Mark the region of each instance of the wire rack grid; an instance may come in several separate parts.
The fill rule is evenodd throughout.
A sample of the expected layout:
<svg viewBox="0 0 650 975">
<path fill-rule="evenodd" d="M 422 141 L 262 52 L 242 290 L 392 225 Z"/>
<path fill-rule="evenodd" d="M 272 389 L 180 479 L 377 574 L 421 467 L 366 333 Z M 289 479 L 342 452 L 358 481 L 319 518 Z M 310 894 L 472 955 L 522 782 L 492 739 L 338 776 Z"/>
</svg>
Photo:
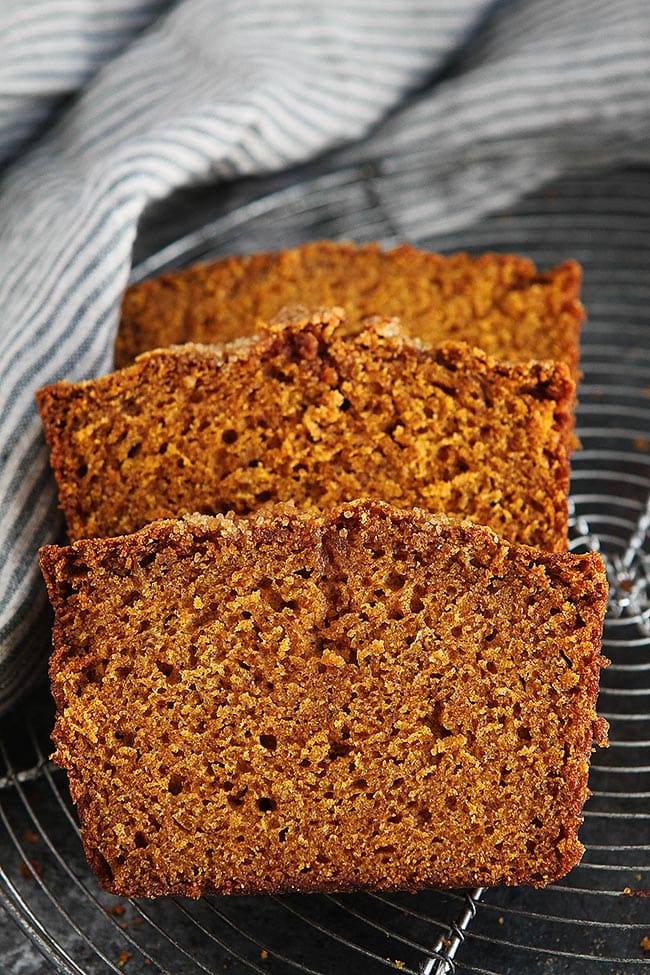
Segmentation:
<svg viewBox="0 0 650 975">
<path fill-rule="evenodd" d="M 650 186 L 646 172 L 630 172 L 565 180 L 469 230 L 437 235 L 434 228 L 413 242 L 442 252 L 497 250 L 529 254 L 542 268 L 574 255 L 585 268 L 584 299 L 590 315 L 583 334 L 578 432 L 583 447 L 573 458 L 571 504 L 571 549 L 600 549 L 608 568 L 611 593 L 603 650 L 613 661 L 603 676 L 599 708 L 610 723 L 610 748 L 594 753 L 582 839 L 587 849 L 583 861 L 568 877 L 544 890 L 511 889 L 333 896 L 128 900 L 114 898 L 100 890 L 85 863 L 64 775 L 48 761 L 52 708 L 46 690 L 35 693 L 19 713 L 0 723 L 0 905 L 0 938 L 12 919 L 43 960 L 43 970 L 86 975 L 152 972 L 161 975 L 284 973 L 372 975 L 396 970 L 414 975 L 570 973 L 636 975 L 650 972 L 650 955 L 642 947 L 650 933 L 650 699 L 650 280 Z M 139 262 L 133 279 L 216 255 L 289 246 L 318 237 L 395 242 L 403 233 L 381 204 L 381 194 L 367 170 L 353 168 L 312 178 L 242 204 Z"/>
</svg>

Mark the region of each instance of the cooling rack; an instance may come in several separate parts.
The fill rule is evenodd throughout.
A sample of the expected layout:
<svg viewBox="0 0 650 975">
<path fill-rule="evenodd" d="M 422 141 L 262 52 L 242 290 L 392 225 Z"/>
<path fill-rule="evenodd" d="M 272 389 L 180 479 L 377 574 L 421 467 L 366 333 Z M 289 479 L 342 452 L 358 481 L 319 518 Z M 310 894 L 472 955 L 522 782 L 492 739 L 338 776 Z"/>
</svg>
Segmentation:
<svg viewBox="0 0 650 975">
<path fill-rule="evenodd" d="M 318 237 L 382 240 L 389 245 L 404 237 L 432 250 L 513 251 L 530 255 L 543 268 L 573 255 L 585 266 L 584 296 L 590 316 L 583 335 L 578 432 L 583 445 L 572 461 L 571 549 L 600 549 L 606 560 L 612 594 L 603 643 L 612 663 L 604 674 L 598 710 L 610 721 L 610 748 L 594 754 L 582 839 L 586 846 L 585 859 L 562 881 L 542 891 L 511 889 L 335 896 L 131 900 L 119 900 L 103 893 L 86 867 L 64 774 L 48 762 L 52 709 L 46 689 L 36 692 L 17 713 L 0 723 L 0 905 L 0 942 L 24 945 L 0 956 L 19 973 L 202 975 L 258 973 L 326 975 L 375 975 L 392 971 L 423 975 L 515 975 L 564 973 L 650 975 L 650 956 L 641 942 L 650 933 L 650 761 L 650 221 L 650 183 L 646 172 L 629 172 L 568 179 L 467 230 L 442 234 L 431 225 L 412 233 L 383 205 L 371 173 L 355 167 L 316 176 L 240 204 L 138 262 L 134 279 L 215 255 L 289 246 Z"/>
</svg>

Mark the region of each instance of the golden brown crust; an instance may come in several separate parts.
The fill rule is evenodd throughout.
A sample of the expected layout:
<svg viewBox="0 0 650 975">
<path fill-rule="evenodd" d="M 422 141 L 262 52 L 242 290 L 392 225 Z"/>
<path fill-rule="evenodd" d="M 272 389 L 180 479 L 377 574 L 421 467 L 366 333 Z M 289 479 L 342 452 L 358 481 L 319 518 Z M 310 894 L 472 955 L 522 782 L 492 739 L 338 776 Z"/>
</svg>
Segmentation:
<svg viewBox="0 0 650 975">
<path fill-rule="evenodd" d="M 55 612 L 54 651 L 49 670 L 56 704 L 55 760 L 67 769 L 88 859 L 106 888 L 121 896 L 416 888 L 504 883 L 543 885 L 565 874 L 580 857 L 579 829 L 596 718 L 601 632 L 607 589 L 600 556 L 556 554 L 505 544 L 489 529 L 371 501 L 349 503 L 320 516 L 274 507 L 247 519 L 199 516 L 154 523 L 134 535 L 42 549 L 41 563 Z"/>
<path fill-rule="evenodd" d="M 566 549 L 569 458 L 572 441 L 574 386 L 566 365 L 540 362 L 505 364 L 461 343 L 445 343 L 433 349 L 404 335 L 396 322 L 378 320 L 355 335 L 342 334 L 340 310 L 314 312 L 299 311 L 254 336 L 220 348 L 192 345 L 148 353 L 126 370 L 86 383 L 50 385 L 38 393 L 38 401 L 71 538 L 128 533 L 159 517 L 174 517 L 190 511 L 247 513 L 270 501 L 294 501 L 298 507 L 329 507 L 343 500 L 374 496 L 406 508 L 416 505 L 489 525 L 508 539 L 554 550 Z"/>
<path fill-rule="evenodd" d="M 567 261 L 546 273 L 539 273 L 531 261 L 515 255 L 485 254 L 475 258 L 463 253 L 446 256 L 425 252 L 405 244 L 386 252 L 377 245 L 315 241 L 291 250 L 228 258 L 163 275 L 127 288 L 123 303 L 122 319 L 116 342 L 115 362 L 118 368 L 129 364 L 144 350 L 192 341 L 201 343 L 224 342 L 253 332 L 257 319 L 268 320 L 283 307 L 300 304 L 312 307 L 340 304 L 345 309 L 349 328 L 354 330 L 367 316 L 400 317 L 411 333 L 434 345 L 447 340 L 464 341 L 505 360 L 552 359 L 565 362 L 576 380 L 578 372 L 579 335 L 584 312 L 579 299 L 582 270 L 575 261 Z"/>
</svg>

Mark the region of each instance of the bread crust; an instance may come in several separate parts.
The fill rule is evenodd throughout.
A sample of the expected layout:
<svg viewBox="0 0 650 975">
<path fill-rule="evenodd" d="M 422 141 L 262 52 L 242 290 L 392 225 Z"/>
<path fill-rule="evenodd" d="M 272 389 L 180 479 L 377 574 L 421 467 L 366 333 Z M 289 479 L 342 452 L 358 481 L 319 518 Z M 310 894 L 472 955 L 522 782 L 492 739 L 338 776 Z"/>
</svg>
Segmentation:
<svg viewBox="0 0 650 975">
<path fill-rule="evenodd" d="M 581 268 L 571 259 L 542 274 L 529 259 L 517 255 L 488 253 L 477 256 L 460 253 L 447 256 L 423 251 L 406 244 L 385 252 L 377 243 L 317 241 L 278 252 L 230 257 L 169 273 L 131 286 L 125 293 L 115 352 L 116 367 L 126 366 L 147 349 L 188 342 L 215 343 L 253 333 L 257 319 L 269 320 L 284 307 L 300 304 L 310 307 L 342 305 L 346 313 L 347 327 L 354 332 L 365 318 L 375 315 L 400 318 L 411 334 L 433 344 L 448 341 L 465 341 L 502 360 L 552 359 L 566 363 L 575 381 L 578 376 L 579 338 L 584 311 L 580 302 Z"/>
</svg>

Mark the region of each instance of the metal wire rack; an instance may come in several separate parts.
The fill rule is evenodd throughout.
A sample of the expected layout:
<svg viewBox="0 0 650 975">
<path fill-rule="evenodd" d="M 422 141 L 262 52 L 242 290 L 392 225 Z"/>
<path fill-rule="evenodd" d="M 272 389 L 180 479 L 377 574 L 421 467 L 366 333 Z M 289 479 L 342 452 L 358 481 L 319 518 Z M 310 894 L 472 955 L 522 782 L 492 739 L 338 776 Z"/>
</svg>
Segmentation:
<svg viewBox="0 0 650 975">
<path fill-rule="evenodd" d="M 48 761 L 52 708 L 45 690 L 36 693 L 18 713 L 0 723 L 0 906 L 0 946 L 12 918 L 43 962 L 38 974 L 52 970 L 74 975 L 132 972 L 171 975 L 234 973 L 372 974 L 399 971 L 413 975 L 570 973 L 636 975 L 650 971 L 650 956 L 640 944 L 650 931 L 650 761 L 650 320 L 650 183 L 645 172 L 568 179 L 523 201 L 509 214 L 490 218 L 468 231 L 436 234 L 433 227 L 414 242 L 438 250 L 495 250 L 527 253 L 542 267 L 572 255 L 585 267 L 584 298 L 590 314 L 583 336 L 578 432 L 583 446 L 573 460 L 571 549 L 599 548 L 607 562 L 612 595 L 603 644 L 612 664 L 604 674 L 598 707 L 610 723 L 611 747 L 594 755 L 582 839 L 587 848 L 583 862 L 562 881 L 544 890 L 512 889 L 334 896 L 183 899 L 121 901 L 101 891 L 86 866 L 64 775 Z M 390 244 L 406 233 L 388 217 L 368 171 L 354 168 L 305 180 L 239 206 L 138 263 L 134 279 L 214 255 L 288 246 L 316 237 L 378 239 Z"/>
</svg>

